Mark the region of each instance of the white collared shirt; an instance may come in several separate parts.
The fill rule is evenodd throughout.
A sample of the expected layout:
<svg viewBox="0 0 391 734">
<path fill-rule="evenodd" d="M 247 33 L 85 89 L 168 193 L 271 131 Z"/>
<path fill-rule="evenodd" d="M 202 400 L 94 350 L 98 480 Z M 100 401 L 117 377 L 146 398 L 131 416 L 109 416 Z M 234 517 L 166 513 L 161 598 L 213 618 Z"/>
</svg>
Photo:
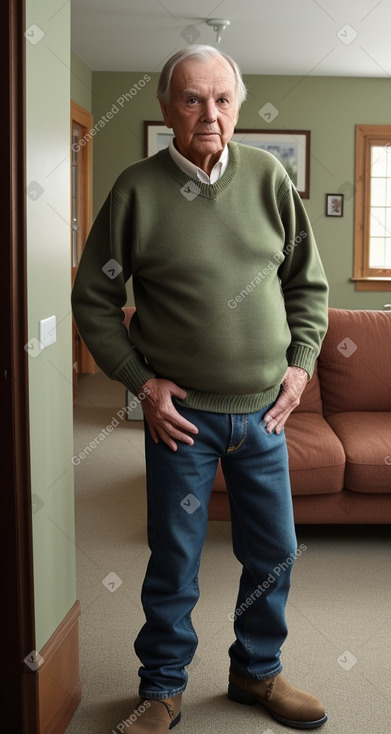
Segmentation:
<svg viewBox="0 0 391 734">
<path fill-rule="evenodd" d="M 229 155 L 227 144 L 223 150 L 220 158 L 214 166 L 209 176 L 208 174 L 182 155 L 176 148 L 174 144 L 174 138 L 172 138 L 169 145 L 169 151 L 171 156 L 178 167 L 191 178 L 200 180 L 202 182 L 208 184 L 213 184 L 222 177 L 227 167 Z"/>
</svg>

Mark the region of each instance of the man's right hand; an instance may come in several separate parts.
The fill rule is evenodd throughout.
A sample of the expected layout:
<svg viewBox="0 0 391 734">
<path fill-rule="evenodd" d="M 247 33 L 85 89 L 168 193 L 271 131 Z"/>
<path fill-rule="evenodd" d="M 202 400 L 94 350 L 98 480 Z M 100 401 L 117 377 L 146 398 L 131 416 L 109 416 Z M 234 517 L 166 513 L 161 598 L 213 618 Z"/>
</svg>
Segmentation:
<svg viewBox="0 0 391 734">
<path fill-rule="evenodd" d="M 183 418 L 175 408 L 172 400 L 172 396 L 182 399 L 186 398 L 186 391 L 171 381 L 158 378 L 151 378 L 142 387 L 139 394 L 143 394 L 141 404 L 153 441 L 157 444 L 160 438 L 174 451 L 178 450 L 176 441 L 181 441 L 193 446 L 194 441 L 190 434 L 197 434 L 198 430 L 196 426 Z"/>
</svg>

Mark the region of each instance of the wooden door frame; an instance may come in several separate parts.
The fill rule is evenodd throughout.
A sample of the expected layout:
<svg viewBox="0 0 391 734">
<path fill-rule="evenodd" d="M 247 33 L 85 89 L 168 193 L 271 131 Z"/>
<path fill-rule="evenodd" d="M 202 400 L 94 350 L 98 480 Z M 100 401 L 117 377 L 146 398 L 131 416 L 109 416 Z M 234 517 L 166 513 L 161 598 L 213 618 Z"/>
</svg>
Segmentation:
<svg viewBox="0 0 391 734">
<path fill-rule="evenodd" d="M 84 191 L 86 232 L 88 233 L 92 225 L 92 168 L 93 162 L 92 153 L 93 139 L 91 135 L 86 138 L 93 125 L 93 115 L 72 100 L 71 101 L 71 123 L 74 121 L 81 126 L 86 144 L 81 147 L 82 153 L 82 164 L 84 168 Z M 85 374 L 90 374 L 95 372 L 95 361 L 84 343 L 79 336 L 79 343 L 80 373 Z M 72 266 L 72 286 L 74 278 L 74 269 Z M 74 389 L 74 401 L 75 399 L 75 387 Z M 77 329 L 74 323 L 74 329 Z"/>
<path fill-rule="evenodd" d="M 0 138 L 0 158 L 2 162 L 0 181 L 0 196 L 3 212 L 2 222 L 3 244 L 0 250 L 0 264 L 3 284 L 0 290 L 1 319 L 0 333 L 3 357 L 0 374 L 2 417 L 2 436 L 0 452 L 2 472 L 2 487 L 0 505 L 2 511 L 3 527 L 0 536 L 0 550 L 3 570 L 2 623 L 4 634 L 2 639 L 3 679 L 1 722 L 4 730 L 24 734 L 36 734 L 38 730 L 38 706 L 37 677 L 34 671 L 24 662 L 24 658 L 35 649 L 35 632 L 30 455 L 28 403 L 28 357 L 24 347 L 28 340 L 27 315 L 25 155 L 25 4 L 19 0 L 8 0 L 0 5 L 0 81 L 3 97 L 3 126 Z"/>
</svg>

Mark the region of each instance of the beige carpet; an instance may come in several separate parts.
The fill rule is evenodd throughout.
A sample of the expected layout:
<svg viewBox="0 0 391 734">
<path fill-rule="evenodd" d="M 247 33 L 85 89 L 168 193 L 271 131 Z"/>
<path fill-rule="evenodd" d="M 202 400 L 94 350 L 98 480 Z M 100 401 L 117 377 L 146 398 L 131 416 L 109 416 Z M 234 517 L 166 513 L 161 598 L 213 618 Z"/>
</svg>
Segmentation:
<svg viewBox="0 0 391 734">
<path fill-rule="evenodd" d="M 140 600 L 140 590 L 149 553 L 146 541 L 146 516 L 142 422 L 124 420 L 118 414 L 125 402 L 125 388 L 99 374 L 79 379 L 78 401 L 75 407 L 75 455 L 81 462 L 75 467 L 77 543 L 78 595 L 82 609 L 80 624 L 80 657 L 83 698 L 66 734 L 119 734 L 137 699 L 138 661 L 133 650 L 133 641 L 144 620 Z M 284 674 L 295 684 L 322 697 L 330 718 L 320 731 L 330 734 L 391 734 L 391 534 L 389 526 L 299 526 L 297 540 L 308 548 L 296 561 L 287 611 L 289 635 L 283 649 Z M 291 730 L 277 723 L 260 707 L 241 706 L 227 699 L 228 648 L 232 641 L 232 625 L 228 617 L 234 607 L 240 568 L 231 551 L 229 522 L 210 522 L 200 573 L 201 598 L 192 617 L 199 637 L 199 646 L 189 670 L 189 684 L 184 696 L 182 721 L 174 730 L 179 734 L 278 734 Z"/>
</svg>

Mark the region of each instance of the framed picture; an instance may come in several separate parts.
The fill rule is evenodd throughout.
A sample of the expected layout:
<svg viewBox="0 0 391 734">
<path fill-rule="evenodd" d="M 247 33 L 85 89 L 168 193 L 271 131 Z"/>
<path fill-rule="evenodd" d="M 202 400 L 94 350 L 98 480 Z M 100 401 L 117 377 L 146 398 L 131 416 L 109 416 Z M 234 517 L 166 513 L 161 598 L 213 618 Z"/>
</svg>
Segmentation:
<svg viewBox="0 0 391 734">
<path fill-rule="evenodd" d="M 232 139 L 233 141 L 249 145 L 263 149 L 275 155 L 285 168 L 303 200 L 309 198 L 310 140 L 310 131 L 296 130 L 274 130 L 236 129 Z"/>
<path fill-rule="evenodd" d="M 171 139 L 174 135 L 173 131 L 165 126 L 163 122 L 148 121 L 144 121 L 144 157 L 149 157 L 155 154 L 169 145 Z"/>
<path fill-rule="evenodd" d="M 302 198 L 309 198 L 309 171 L 310 149 L 310 131 L 274 130 L 237 129 L 232 137 L 233 141 L 264 149 L 276 156 L 284 166 Z M 148 157 L 167 147 L 173 135 L 173 131 L 169 129 L 161 122 L 144 121 L 144 156 Z"/>
<path fill-rule="evenodd" d="M 344 194 L 326 194 L 326 216 L 333 217 L 343 217 L 343 212 Z"/>
</svg>

